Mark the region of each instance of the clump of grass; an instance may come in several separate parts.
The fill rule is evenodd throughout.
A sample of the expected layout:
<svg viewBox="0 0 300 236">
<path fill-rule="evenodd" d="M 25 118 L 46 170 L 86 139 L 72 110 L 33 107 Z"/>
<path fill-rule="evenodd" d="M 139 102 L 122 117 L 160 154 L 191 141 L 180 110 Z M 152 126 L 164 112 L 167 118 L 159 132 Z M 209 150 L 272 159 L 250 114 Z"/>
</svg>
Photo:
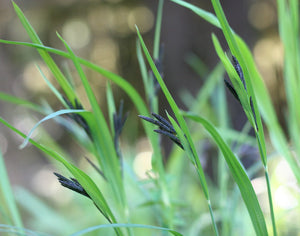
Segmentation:
<svg viewBox="0 0 300 236">
<path fill-rule="evenodd" d="M 80 230 L 71 235 L 90 234 L 108 228 L 116 235 L 136 235 L 158 231 L 163 234 L 170 233 L 174 235 L 199 235 L 204 233 L 218 235 L 231 235 L 239 232 L 236 228 L 237 222 L 231 218 L 243 217 L 244 210 L 250 218 L 253 227 L 250 231 L 258 235 L 268 235 L 268 216 L 263 212 L 249 177 L 249 171 L 245 169 L 239 158 L 225 136 L 230 133 L 236 142 L 242 140 L 257 146 L 261 159 L 260 167 L 264 172 L 267 187 L 272 233 L 277 236 L 277 229 L 268 166 L 265 135 L 262 118 L 265 122 L 275 148 L 287 161 L 299 183 L 300 178 L 298 160 L 292 154 L 275 114 L 270 98 L 255 64 L 251 53 L 243 40 L 231 29 L 218 0 L 211 0 L 216 15 L 180 0 L 171 0 L 177 4 L 190 9 L 208 22 L 221 29 L 232 55 L 232 60 L 224 52 L 216 36 L 212 34 L 212 40 L 221 62 L 209 76 L 208 80 L 194 102 L 190 104 L 190 111 L 182 111 L 174 100 L 163 79 L 163 52 L 160 42 L 160 33 L 164 0 L 158 2 L 158 13 L 155 31 L 153 57 L 149 52 L 137 26 L 137 56 L 145 88 L 146 102 L 133 86 L 121 77 L 75 55 L 68 43 L 57 33 L 57 36 L 65 47 L 66 51 L 45 47 L 19 7 L 13 2 L 14 9 L 33 43 L 0 40 L 1 43 L 31 47 L 35 48 L 53 74 L 63 92 L 58 91 L 41 72 L 42 77 L 65 109 L 49 112 L 41 106 L 0 92 L 0 99 L 16 104 L 24 106 L 45 116 L 36 124 L 27 136 L 0 116 L 0 122 L 25 139 L 23 149 L 28 141 L 53 160 L 63 165 L 69 174 L 54 172 L 63 187 L 90 199 L 102 217 L 99 224 Z M 123 101 L 117 110 L 110 83 L 107 84 L 108 122 L 103 111 L 99 106 L 94 93 L 82 66 L 87 67 L 97 72 L 123 89 L 130 98 L 144 122 L 142 123 L 153 150 L 152 161 L 152 171 L 155 177 L 150 176 L 146 182 L 142 182 L 134 175 L 129 161 L 125 158 L 119 140 L 128 115 L 124 114 Z M 298 74 L 298 56 L 291 48 L 299 50 L 297 38 L 298 34 L 298 1 L 278 1 L 280 33 L 286 48 L 286 88 L 289 95 L 288 104 L 290 115 L 290 136 L 298 158 L 300 146 L 297 142 L 300 123 L 299 97 L 294 89 L 299 88 Z M 59 124 L 68 123 L 75 136 L 80 134 L 85 139 L 78 139 L 79 143 L 96 161 L 86 158 L 101 179 L 101 184 L 89 173 L 76 166 L 61 151 L 59 146 L 50 147 L 47 143 L 40 143 L 30 138 L 36 128 L 49 119 L 56 119 Z M 227 132 L 221 131 L 228 126 L 226 116 L 225 85 L 239 102 L 248 119 L 245 130 L 254 129 L 255 141 L 245 133 Z M 19 232 L 30 232 L 25 229 L 15 204 L 5 171 L 5 165 L 1 162 L 1 189 L 8 209 L 1 210 L 7 218 L 7 224 L 0 229 L 3 233 L 8 229 L 16 233 L 14 226 L 18 227 Z M 201 157 L 202 151 L 195 142 L 205 138 L 204 130 L 210 135 L 219 149 L 218 172 L 219 185 L 215 185 L 205 171 Z M 82 105 L 72 85 L 49 54 L 55 54 L 71 60 L 84 88 L 92 110 L 87 111 Z M 198 115 L 204 108 L 214 90 L 218 91 L 217 112 L 221 115 L 219 128 L 210 120 Z M 165 164 L 158 134 L 165 135 L 176 144 Z M 167 119 L 158 114 L 158 93 L 161 89 L 172 110 L 166 113 Z M 145 207 L 149 207 L 140 220 L 135 217 L 135 213 Z M 239 198 L 239 193 L 243 202 L 242 208 L 235 200 L 230 202 L 230 195 Z M 140 199 L 140 204 L 134 204 L 129 200 L 137 193 Z M 224 67 L 230 80 L 222 84 Z M 200 124 L 205 129 L 197 128 L 191 129 L 192 121 Z M 189 207 L 194 209 L 190 211 L 191 217 L 184 217 L 184 213 Z M 235 184 L 230 186 L 227 182 L 230 174 Z M 201 186 L 201 192 L 193 182 L 195 178 Z M 204 228 L 195 228 L 199 223 L 198 216 Z M 287 29 L 283 27 L 288 21 L 292 24 Z M 196 197 L 188 195 L 192 191 L 197 192 Z M 228 199 L 218 199 L 214 194 Z M 182 193 L 181 187 L 186 190 L 188 194 Z M 249 231 L 250 227 L 246 227 L 242 232 Z M 144 185 L 151 183 L 153 189 Z M 234 191 L 229 190 L 232 186 L 236 187 Z M 209 222 L 205 226 L 203 219 Z M 227 212 L 233 212 L 230 217 Z M 232 203 L 226 205 L 224 201 Z M 183 184 L 182 180 L 189 182 Z M 168 115 L 172 112 L 175 116 Z"/>
</svg>

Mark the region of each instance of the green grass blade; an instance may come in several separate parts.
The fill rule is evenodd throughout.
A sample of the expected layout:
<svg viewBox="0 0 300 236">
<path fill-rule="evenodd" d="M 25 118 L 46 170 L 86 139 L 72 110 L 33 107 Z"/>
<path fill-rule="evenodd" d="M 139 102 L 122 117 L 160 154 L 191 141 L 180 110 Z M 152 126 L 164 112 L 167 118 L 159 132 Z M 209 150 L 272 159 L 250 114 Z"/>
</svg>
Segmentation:
<svg viewBox="0 0 300 236">
<path fill-rule="evenodd" d="M 248 70 L 248 64 L 246 65 L 247 60 L 244 60 L 244 50 L 240 49 L 238 43 L 236 42 L 239 38 L 230 27 L 221 6 L 219 0 L 212 0 L 213 6 L 217 16 L 193 5 L 185 2 L 181 0 L 172 0 L 172 1 L 189 9 L 193 11 L 201 17 L 213 25 L 217 27 L 222 29 L 225 36 L 226 40 L 233 55 L 236 56 L 243 70 L 248 90 L 249 90 L 249 94 L 252 98 L 255 115 L 257 120 L 258 128 L 258 134 L 262 143 L 259 144 L 261 149 L 262 154 L 262 160 L 265 165 L 267 161 L 265 153 L 266 153 L 264 139 L 264 135 L 260 115 L 258 110 L 256 98 L 253 90 L 252 85 L 250 78 L 250 73 Z M 243 107 L 247 109 L 246 114 L 252 124 L 253 124 L 253 120 L 248 112 L 250 107 L 244 101 Z M 238 91 L 240 86 L 236 87 L 234 86 Z M 230 59 L 227 63 L 229 67 L 229 64 Z M 224 64 L 225 60 L 222 61 Z"/>
<path fill-rule="evenodd" d="M 137 28 L 137 33 L 142 47 L 145 55 L 155 76 L 159 83 L 163 92 L 171 107 L 177 119 L 180 126 L 184 133 L 187 137 L 189 142 L 192 143 L 191 140 L 190 135 L 188 131 L 188 129 L 183 117 L 180 113 L 180 111 L 175 102 L 172 96 L 167 88 L 156 67 L 154 62 L 151 57 Z M 207 185 L 205 184 L 206 185 L 202 186 L 205 193 L 208 198 L 208 192 Z M 194 151 L 194 156 L 198 156 L 197 155 Z"/>
<path fill-rule="evenodd" d="M 39 71 L 42 76 L 42 77 L 50 89 L 62 104 L 66 107 L 68 107 L 68 106 L 63 98 L 63 96 L 61 94 L 55 87 L 47 78 L 46 76 L 38 65 L 36 65 Z"/>
<path fill-rule="evenodd" d="M 35 126 L 31 129 L 23 143 L 21 144 L 19 148 L 22 149 L 27 145 L 31 136 L 37 127 L 42 123 L 46 121 L 54 118 L 61 115 L 73 113 L 77 113 L 88 112 L 84 110 L 74 109 L 75 110 L 69 109 L 63 109 L 65 110 L 60 110 L 56 112 L 50 114 L 45 117 L 35 124 Z"/>
<path fill-rule="evenodd" d="M 300 56 L 299 33 L 299 16 L 298 1 L 290 0 L 292 1 L 277 1 L 279 16 L 279 27 L 280 37 L 282 41 L 284 48 L 284 69 L 283 78 L 284 78 L 288 110 L 285 112 L 289 113 L 286 115 L 289 132 L 290 139 L 299 160 L 300 152 L 300 146 L 298 141 L 300 138 L 299 129 L 300 131 L 300 96 L 299 92 L 300 88 Z"/>
<path fill-rule="evenodd" d="M 9 225 L 1 224 L 0 225 L 0 232 L 7 233 L 9 233 L 9 235 L 13 235 L 28 236 L 32 235 L 37 236 L 50 236 L 49 234 L 33 231 L 25 228 L 17 227 Z"/>
<path fill-rule="evenodd" d="M 153 54 L 154 59 L 158 59 L 159 58 L 160 40 L 161 26 L 162 22 L 163 8 L 164 0 L 159 0 L 158 5 L 156 21 L 155 32 L 154 37 Z"/>
<path fill-rule="evenodd" d="M 122 206 L 122 210 L 119 210 L 121 217 L 125 220 L 127 210 L 125 193 L 122 178 L 120 168 L 120 164 L 117 155 L 113 140 L 109 129 L 103 114 L 98 104 L 97 100 L 93 91 L 87 79 L 78 59 L 72 50 L 63 38 L 59 34 L 58 36 L 64 44 L 68 51 L 70 55 L 76 69 L 80 77 L 93 111 L 93 123 L 89 127 L 93 127 L 92 132 L 95 140 L 94 141 L 95 145 L 100 156 L 98 156 L 99 163 L 103 163 L 102 168 L 106 177 L 110 183 L 110 185 L 114 193 L 115 201 L 118 205 L 118 207 Z"/>
<path fill-rule="evenodd" d="M 0 149 L 0 186 L 3 197 L 4 202 L 3 206 L 7 207 L 7 208 L 9 212 L 8 213 L 11 217 L 12 223 L 16 226 L 22 228 L 23 226 L 22 220 L 18 210 L 18 208 L 16 204 L 14 195 L 11 186 L 7 173 L 3 156 L 2 157 L 2 152 Z"/>
<path fill-rule="evenodd" d="M 204 10 L 189 3 L 181 0 L 170 0 L 173 2 L 177 4 L 187 8 L 191 10 L 199 16 L 208 22 L 215 26 L 219 28 L 221 28 L 221 27 L 220 23 L 218 19 L 214 14 Z"/>
<path fill-rule="evenodd" d="M 264 135 L 262 123 L 257 103 L 255 94 L 252 86 L 250 74 L 244 57 L 243 56 L 243 51 L 239 47 L 234 33 L 230 27 L 222 8 L 219 0 L 211 0 L 212 4 L 216 13 L 217 18 L 218 18 L 221 25 L 222 30 L 227 42 L 231 52 L 238 60 L 241 66 L 243 71 L 248 92 L 249 95 L 252 99 L 254 111 L 258 128 L 257 134 L 258 138 L 259 149 L 261 154 L 261 159 L 265 167 L 267 162 L 266 155 L 266 151 Z M 244 107 L 245 104 L 242 103 L 244 109 L 248 109 L 248 107 Z M 251 123 L 251 118 L 250 121 Z"/>
<path fill-rule="evenodd" d="M 258 104 L 260 107 L 260 111 L 263 117 L 266 122 L 271 136 L 271 140 L 274 146 L 280 154 L 281 153 L 285 157 L 298 181 L 299 183 L 300 168 L 297 162 L 291 154 L 286 140 L 276 117 L 274 109 L 271 103 L 269 94 L 256 68 L 252 59 L 252 56 L 245 43 L 236 34 L 233 38 L 233 32 L 230 28 L 223 11 L 219 1 L 218 0 L 212 1 L 212 2 L 221 26 L 232 53 L 237 57 L 243 69 L 247 86 L 249 93 L 252 98 L 253 104 L 258 126 L 258 132 L 256 132 L 259 149 L 261 154 L 261 158 L 265 168 L 266 176 L 268 171 L 266 165 L 267 161 L 266 156 L 266 152 L 263 129 L 258 109 Z M 284 15 L 285 10 L 284 7 L 285 1 L 277 1 L 279 8 L 279 18 L 283 21 L 287 19 Z M 274 235 L 276 235 L 275 219 L 272 207 L 271 195 L 269 195 Z M 282 34 L 286 39 L 286 34 L 283 33 L 287 24 L 281 24 L 285 26 L 280 28 L 281 36 Z M 251 73 L 251 80 L 256 80 L 252 84 L 249 77 Z M 299 135 L 297 132 L 294 136 L 295 138 Z M 268 186 L 268 191 L 270 194 L 270 186 Z M 300 150 L 300 145 L 297 145 L 298 149 Z M 270 115 L 266 110 L 271 111 Z M 296 68 L 299 68 L 299 62 Z M 256 102 L 256 96 L 259 98 Z M 192 6 L 185 6 L 189 8 Z M 298 130 L 294 128 L 293 131 Z M 298 13 L 294 14 L 298 16 Z M 211 23 L 217 26 L 215 23 Z M 295 139 L 299 141 L 299 138 Z M 298 57 L 299 59 L 299 52 Z"/>
<path fill-rule="evenodd" d="M 148 225 L 136 224 L 110 224 L 108 225 L 99 225 L 90 227 L 81 231 L 75 233 L 69 236 L 77 236 L 84 235 L 91 232 L 101 229 L 108 228 L 140 228 L 152 230 L 167 232 L 175 236 L 184 236 L 178 232 L 177 231 L 166 228 Z"/>
<path fill-rule="evenodd" d="M 66 93 L 67 97 L 73 102 L 76 97 L 76 96 L 71 86 L 63 74 L 54 61 L 50 56 L 47 51 L 42 50 L 38 50 L 39 53 L 42 58 L 55 77 L 65 93 Z M 17 15 L 23 26 L 33 43 L 41 45 L 43 45 L 40 39 L 35 31 L 21 10 L 17 5 L 16 3 L 12 1 L 13 6 Z"/>
<path fill-rule="evenodd" d="M 108 81 L 106 88 L 106 93 L 108 108 L 108 112 L 109 120 L 111 131 L 112 136 L 114 137 L 115 133 L 114 126 L 113 116 L 116 112 L 116 108 L 113 94 L 111 86 L 109 82 Z"/>
<path fill-rule="evenodd" d="M 154 62 L 152 59 L 139 31 L 137 27 L 137 33 L 143 50 L 149 64 L 165 96 L 175 115 L 180 127 L 182 130 L 188 142 L 192 152 L 193 157 L 191 157 L 194 161 L 197 172 L 199 176 L 200 182 L 202 186 L 204 194 L 207 200 L 209 208 L 211 212 L 210 201 L 210 199 L 207 185 L 203 169 L 200 162 L 194 145 L 189 131 L 186 123 L 179 109 L 162 78 L 156 67 Z M 216 225 L 216 223 L 212 214 L 211 213 L 211 217 L 213 225 L 215 232 L 216 235 L 218 235 L 218 231 Z"/>
<path fill-rule="evenodd" d="M 208 194 L 208 190 L 204 172 L 200 163 L 200 162 L 195 159 L 194 153 L 195 151 L 193 146 L 191 149 L 191 146 L 186 137 L 184 133 L 174 119 L 168 114 L 168 117 L 172 124 L 187 154 L 190 160 L 195 167 L 200 180 L 201 186 L 206 186 L 207 190 L 207 194 Z M 215 235 L 219 235 L 217 226 L 213 212 L 213 211 L 209 195 L 207 197 L 207 202 L 211 219 L 213 224 Z"/>
<path fill-rule="evenodd" d="M 250 97 L 252 100 L 252 106 L 254 114 L 251 111 L 252 116 L 255 115 L 255 134 L 257 139 L 259 151 L 260 152 L 261 160 L 265 168 L 265 173 L 267 184 L 269 203 L 271 215 L 273 230 L 273 234 L 277 235 L 275 218 L 272 200 L 271 189 L 268 172 L 267 161 L 266 147 L 263 128 L 260 114 L 258 108 L 256 97 L 254 92 L 252 83 L 250 73 L 248 69 L 246 60 L 243 56 L 243 51 L 239 47 L 237 41 L 237 37 L 235 37 L 234 33 L 231 29 L 226 18 L 223 10 L 219 0 L 211 0 L 216 14 L 218 18 L 222 28 L 222 30 L 228 44 L 232 54 L 237 58 L 242 68 L 246 84 L 247 90 L 247 94 L 250 96 L 244 96 L 248 98 L 248 103 L 250 103 Z M 245 108 L 243 102 L 242 105 L 246 113 L 247 113 Z"/>
<path fill-rule="evenodd" d="M 243 108 L 244 108 L 245 113 L 255 130 L 256 126 L 255 122 L 253 114 L 252 116 L 252 111 L 250 105 L 250 99 L 247 93 L 244 88 L 243 84 L 240 79 L 230 60 L 227 56 L 223 51 L 219 42 L 216 36 L 213 33 L 212 38 L 215 49 L 227 72 L 237 93 Z"/>
<path fill-rule="evenodd" d="M 38 105 L 31 102 L 27 100 L 16 97 L 2 92 L 0 92 L 0 100 L 1 100 L 14 104 L 18 105 L 23 106 L 37 112 L 40 112 L 42 110 L 41 106 Z"/>
<path fill-rule="evenodd" d="M 60 154 L 49 148 L 45 146 L 38 143 L 31 139 L 29 139 L 29 142 L 46 154 L 64 165 L 83 187 L 92 199 L 96 206 L 101 210 L 105 217 L 111 221 L 111 222 L 116 223 L 116 219 L 105 199 L 102 193 L 98 188 L 91 178 L 85 173 L 81 170 L 63 158 Z M 25 139 L 26 135 L 14 127 L 6 121 L 1 117 L 0 118 L 0 122 Z M 123 235 L 120 232 L 119 235 Z"/>
<path fill-rule="evenodd" d="M 83 65 L 97 72 L 110 80 L 116 84 L 122 89 L 124 90 L 138 110 L 139 114 L 142 114 L 146 116 L 150 116 L 148 109 L 142 98 L 136 90 L 131 84 L 121 77 L 111 72 L 106 70 L 95 64 L 81 58 L 77 57 L 78 61 Z M 161 151 L 158 145 L 157 146 L 158 141 L 158 137 L 153 131 L 151 127 L 145 122 L 143 122 L 144 127 L 152 145 L 153 151 L 153 170 L 158 172 L 162 180 L 158 183 L 162 185 L 163 196 L 164 194 L 163 200 L 166 207 L 170 206 L 169 196 L 167 198 L 167 189 L 165 181 L 163 181 L 164 177 L 164 173 L 162 159 Z M 5 40 L 0 40 L 1 43 L 26 46 L 44 50 L 48 52 L 56 54 L 61 56 L 67 58 L 71 59 L 71 56 L 66 52 L 42 45 L 36 44 L 35 43 L 17 42 Z"/>
<path fill-rule="evenodd" d="M 141 115 L 142 114 L 149 115 L 148 109 L 142 98 L 132 85 L 123 78 L 118 75 L 106 70 L 95 64 L 89 61 L 79 57 L 77 57 L 77 58 L 81 64 L 99 73 L 110 80 L 115 83 L 126 92 L 126 93 L 130 98 L 135 105 Z M 33 43 L 22 42 L 12 41 L 0 39 L 0 43 L 2 43 L 14 45 L 19 45 L 36 48 L 37 49 L 41 49 L 47 51 L 47 52 L 56 54 L 65 58 L 71 59 L 71 56 L 66 52 L 46 46 Z M 152 131 L 148 133 L 153 133 Z"/>
<path fill-rule="evenodd" d="M 148 108 L 147 107 L 142 98 L 132 85 L 123 78 L 111 72 L 104 69 L 99 66 L 84 59 L 79 57 L 76 57 L 81 64 L 99 73 L 110 80 L 115 83 L 126 92 L 126 93 L 130 98 L 135 105 L 139 113 L 142 114 L 149 116 Z M 15 45 L 20 45 L 34 48 L 44 50 L 50 53 L 55 53 L 53 54 L 59 55 L 65 58 L 71 59 L 71 57 L 69 53 L 56 49 L 42 45 L 34 43 L 32 43 L 12 41 L 0 39 L 0 43 Z M 156 135 L 150 135 L 153 133 L 151 129 L 147 128 L 150 127 L 146 125 L 145 128 L 146 132 L 149 137 L 153 137 Z"/>
<path fill-rule="evenodd" d="M 261 209 L 255 193 L 249 178 L 247 175 L 245 170 L 236 156 L 232 152 L 229 147 L 225 142 L 217 131 L 211 123 L 201 117 L 187 113 L 184 113 L 186 117 L 190 118 L 196 122 L 201 123 L 204 127 L 210 134 L 221 150 L 229 168 L 232 175 L 240 190 L 242 197 L 247 208 L 257 235 L 264 236 L 268 234 L 264 217 L 263 213 Z"/>
<path fill-rule="evenodd" d="M 136 45 L 137 58 L 138 60 L 140 69 L 144 87 L 146 98 L 147 101 L 150 106 L 153 106 L 149 109 L 156 113 L 157 111 L 157 98 L 156 100 L 153 104 L 153 102 L 151 104 L 151 99 L 153 100 L 154 98 L 155 97 L 151 95 L 154 94 L 154 89 L 153 84 L 147 70 L 146 64 L 141 50 L 141 46 L 137 38 Z"/>
<path fill-rule="evenodd" d="M 110 80 L 118 85 L 122 89 L 123 89 L 132 101 L 135 106 L 140 114 L 142 114 L 146 116 L 150 116 L 148 109 L 142 98 L 133 86 L 127 81 L 118 75 L 106 70 L 95 64 L 81 58 L 76 57 L 81 64 L 97 72 Z M 158 137 L 153 131 L 151 127 L 145 122 L 143 122 L 144 127 L 152 145 L 153 151 L 153 170 L 158 172 L 162 180 L 164 179 L 164 173 L 162 161 L 161 151 L 158 145 L 157 146 L 158 141 Z M 56 54 L 66 58 L 72 59 L 69 53 L 46 46 L 33 43 L 19 42 L 10 41 L 6 40 L 0 40 L 1 43 L 26 46 L 44 50 L 48 52 Z M 170 205 L 167 195 L 167 189 L 165 181 L 160 181 L 159 184 L 163 185 L 162 188 L 165 193 L 163 198 L 165 203 L 166 208 Z"/>
<path fill-rule="evenodd" d="M 258 99 L 258 104 L 260 108 L 260 111 L 265 122 L 268 128 L 269 134 L 270 132 L 271 141 L 277 152 L 281 154 L 287 161 L 295 176 L 299 184 L 300 182 L 300 168 L 298 164 L 292 155 L 289 147 L 288 142 L 285 137 L 285 135 L 280 125 L 275 111 L 271 101 L 269 93 L 263 80 L 255 65 L 253 57 L 250 50 L 244 42 L 243 40 L 239 39 L 238 42 L 239 46 L 243 51 L 243 55 L 247 62 L 248 67 L 251 72 L 255 93 Z"/>
</svg>

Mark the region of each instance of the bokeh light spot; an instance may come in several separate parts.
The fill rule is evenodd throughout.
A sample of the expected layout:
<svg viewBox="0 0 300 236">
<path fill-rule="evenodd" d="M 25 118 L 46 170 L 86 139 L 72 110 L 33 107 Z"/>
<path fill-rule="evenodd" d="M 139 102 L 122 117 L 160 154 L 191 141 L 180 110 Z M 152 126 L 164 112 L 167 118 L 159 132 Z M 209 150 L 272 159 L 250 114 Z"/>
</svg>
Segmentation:
<svg viewBox="0 0 300 236">
<path fill-rule="evenodd" d="M 287 183 L 296 185 L 297 183 L 297 179 L 296 181 L 294 174 L 293 176 L 293 172 L 291 169 L 289 165 L 286 160 L 281 160 L 277 165 L 274 172 L 274 177 L 276 178 L 276 182 L 280 183 L 278 184 L 283 184 Z"/>
<path fill-rule="evenodd" d="M 91 56 L 92 60 L 103 67 L 108 70 L 116 73 L 117 71 L 117 62 L 119 50 L 116 44 L 112 39 L 107 38 L 98 39 L 92 51 L 92 55 Z"/>
<path fill-rule="evenodd" d="M 295 208 L 298 204 L 298 202 L 297 200 L 290 191 L 287 187 L 283 186 L 279 186 L 275 192 L 274 196 L 276 205 L 281 208 L 286 210 Z"/>
<path fill-rule="evenodd" d="M 277 81 L 274 79 L 276 76 L 276 70 L 279 71 L 283 66 L 284 50 L 279 38 L 275 37 L 268 37 L 270 38 L 265 38 L 258 41 L 254 47 L 254 57 L 259 69 L 269 88 L 272 89 L 273 86 L 276 86 L 276 84 L 273 84 Z"/>
<path fill-rule="evenodd" d="M 135 158 L 133 164 L 133 168 L 138 177 L 142 179 L 146 179 L 149 178 L 149 171 L 151 171 L 152 167 L 151 160 L 152 156 L 152 152 L 140 152 Z"/>
<path fill-rule="evenodd" d="M 269 3 L 261 1 L 258 1 L 251 6 L 249 11 L 248 14 L 248 19 L 251 25 L 255 28 L 259 30 L 261 30 L 265 29 L 275 23 L 276 19 L 275 9 Z"/>
<path fill-rule="evenodd" d="M 131 33 L 130 29 L 127 23 L 127 19 L 129 15 L 129 9 L 126 7 L 119 7 L 115 9 L 111 18 L 110 20 L 109 18 L 108 24 L 111 31 L 121 37 L 124 37 Z"/>
<path fill-rule="evenodd" d="M 45 65 L 37 62 L 29 62 L 25 67 L 23 73 L 23 83 L 26 88 L 27 89 L 31 91 L 38 92 L 43 92 L 48 91 L 48 87 L 46 83 L 43 79 L 41 74 L 37 66 L 39 63 L 39 67 L 45 76 L 50 82 L 51 80 L 51 76 L 49 71 Z"/>
<path fill-rule="evenodd" d="M 67 190 L 68 189 L 63 188 L 53 173 L 54 171 L 52 166 L 48 165 L 39 170 L 39 171 L 35 173 L 31 182 L 33 188 L 35 192 L 42 196 L 54 199 L 57 203 L 64 204 L 65 204 L 71 201 L 72 196 L 72 192 Z"/>
<path fill-rule="evenodd" d="M 265 193 L 267 189 L 266 183 L 264 178 L 263 177 L 260 177 L 253 179 L 251 182 L 255 191 L 255 192 L 257 195 Z"/>
<path fill-rule="evenodd" d="M 135 32 L 136 31 L 135 26 L 136 25 L 138 26 L 140 31 L 143 33 L 147 32 L 151 30 L 154 24 L 154 18 L 153 14 L 148 8 L 141 6 L 137 7 L 134 8 L 134 9 L 130 11 L 128 18 L 128 24 L 130 29 Z"/>
<path fill-rule="evenodd" d="M 73 19 L 66 22 L 63 27 L 62 32 L 63 37 L 71 47 L 75 49 L 79 49 L 85 46 L 90 42 L 91 34 L 89 27 L 85 22 L 79 19 Z"/>
</svg>

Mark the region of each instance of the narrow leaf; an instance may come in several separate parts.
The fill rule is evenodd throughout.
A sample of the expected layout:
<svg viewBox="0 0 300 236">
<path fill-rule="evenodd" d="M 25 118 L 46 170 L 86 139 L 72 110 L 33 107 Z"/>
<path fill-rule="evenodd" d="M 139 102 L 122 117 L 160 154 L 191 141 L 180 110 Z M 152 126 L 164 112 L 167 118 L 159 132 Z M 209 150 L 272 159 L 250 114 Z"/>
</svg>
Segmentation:
<svg viewBox="0 0 300 236">
<path fill-rule="evenodd" d="M 188 113 L 184 113 L 185 116 L 203 125 L 203 126 L 210 134 L 218 146 L 221 150 L 229 168 L 230 172 L 238 186 L 240 190 L 242 197 L 247 208 L 255 230 L 258 235 L 264 236 L 268 234 L 264 217 L 263 213 L 260 206 L 256 195 L 250 180 L 244 168 L 241 164 L 239 160 L 233 153 L 217 131 L 212 124 L 203 118 L 199 116 L 193 115 Z"/>
</svg>

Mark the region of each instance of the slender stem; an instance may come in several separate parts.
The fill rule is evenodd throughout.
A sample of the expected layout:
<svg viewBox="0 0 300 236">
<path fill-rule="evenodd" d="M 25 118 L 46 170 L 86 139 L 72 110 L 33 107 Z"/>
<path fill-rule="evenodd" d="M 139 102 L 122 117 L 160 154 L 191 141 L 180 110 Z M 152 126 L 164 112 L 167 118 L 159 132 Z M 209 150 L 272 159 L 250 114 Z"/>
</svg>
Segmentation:
<svg viewBox="0 0 300 236">
<path fill-rule="evenodd" d="M 265 175 L 267 184 L 268 194 L 270 209 L 271 217 L 272 221 L 273 235 L 276 236 L 277 236 L 277 231 L 276 227 L 275 216 L 273 206 L 272 196 L 271 192 L 270 181 L 268 172 L 268 168 L 266 166 L 265 168 Z"/>
<path fill-rule="evenodd" d="M 200 162 L 198 157 L 193 154 L 194 156 L 195 163 L 194 164 L 195 167 L 202 187 L 206 186 L 206 181 L 205 179 L 203 170 Z M 208 205 L 211 218 L 211 219 L 213 226 L 214 231 L 216 236 L 219 236 L 219 234 L 218 230 L 214 216 L 213 211 L 211 204 L 210 198 L 208 190 L 206 192 L 203 188 L 204 192 L 204 194 L 206 198 Z M 193 153 L 193 151 L 191 152 Z M 205 180 L 205 184 L 204 182 Z"/>
<path fill-rule="evenodd" d="M 156 24 L 155 29 L 154 42 L 153 57 L 155 60 L 159 58 L 160 39 L 161 27 L 162 22 L 162 18 L 163 6 L 164 0 L 159 0 L 157 12 Z"/>
<path fill-rule="evenodd" d="M 213 222 L 213 226 L 215 234 L 217 236 L 219 235 L 218 231 L 214 217 L 214 216 L 210 200 L 208 200 L 208 204 L 211 218 Z"/>
<path fill-rule="evenodd" d="M 271 187 L 268 171 L 267 162 L 266 153 L 264 153 L 261 145 L 261 141 L 258 132 L 256 132 L 256 136 L 258 143 L 260 153 L 261 157 L 264 167 L 266 181 L 268 193 L 268 197 L 270 210 L 272 223 L 273 233 L 274 236 L 277 236 L 276 224 L 274 211 L 273 206 L 272 196 Z"/>
</svg>

